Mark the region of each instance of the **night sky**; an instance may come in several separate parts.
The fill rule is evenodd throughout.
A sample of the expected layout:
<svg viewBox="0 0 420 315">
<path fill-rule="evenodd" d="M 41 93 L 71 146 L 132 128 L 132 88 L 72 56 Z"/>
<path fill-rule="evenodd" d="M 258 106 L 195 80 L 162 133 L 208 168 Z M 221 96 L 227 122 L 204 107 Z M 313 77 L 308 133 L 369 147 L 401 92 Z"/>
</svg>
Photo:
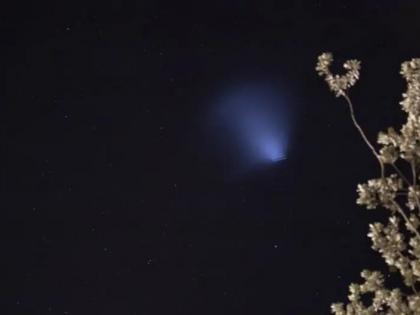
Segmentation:
<svg viewBox="0 0 420 315">
<path fill-rule="evenodd" d="M 1 58 L 0 121 L 0 190 L 1 276 L 0 314 L 21 315 L 56 314 L 99 315 L 328 314 L 331 302 L 346 300 L 348 283 L 359 280 L 362 268 L 384 268 L 380 255 L 372 251 L 366 235 L 369 222 L 382 219 L 383 211 L 367 211 L 355 204 L 357 183 L 379 175 L 377 164 L 353 127 L 344 100 L 335 98 L 314 69 L 317 56 L 324 51 L 334 52 L 338 72 L 344 59 L 362 59 L 361 81 L 350 91 L 359 120 L 371 140 L 389 125 L 399 126 L 403 118 L 398 104 L 405 85 L 398 72 L 401 62 L 420 55 L 420 3 L 416 1 L 224 1 L 139 1 L 135 4 L 94 2 L 81 4 L 71 1 L 20 3 L 0 9 Z"/>
</svg>

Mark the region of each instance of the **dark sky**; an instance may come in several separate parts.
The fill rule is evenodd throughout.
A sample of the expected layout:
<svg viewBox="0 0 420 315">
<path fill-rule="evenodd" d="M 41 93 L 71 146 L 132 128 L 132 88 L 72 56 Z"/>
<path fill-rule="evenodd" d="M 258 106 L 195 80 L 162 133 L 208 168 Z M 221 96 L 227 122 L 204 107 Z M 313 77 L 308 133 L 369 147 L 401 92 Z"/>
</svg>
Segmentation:
<svg viewBox="0 0 420 315">
<path fill-rule="evenodd" d="M 201 315 L 212 314 L 328 314 L 330 303 L 346 298 L 349 281 L 358 281 L 361 268 L 383 268 L 382 260 L 371 249 L 366 235 L 368 222 L 381 218 L 381 211 L 368 212 L 355 205 L 355 184 L 378 175 L 376 163 L 352 126 L 344 101 L 334 97 L 314 71 L 316 58 L 322 51 L 333 51 L 339 63 L 349 58 L 362 59 L 362 78 L 352 92 L 359 120 L 372 140 L 378 131 L 402 121 L 398 103 L 405 84 L 398 73 L 401 61 L 420 56 L 420 5 L 412 1 L 240 1 L 149 1 L 78 4 L 74 2 L 19 4 L 0 10 L 2 88 L 0 95 L 0 183 L 2 287 L 0 314 L 154 315 L 159 314 Z M 282 106 L 294 115 L 286 160 L 236 173 L 235 167 L 242 156 L 216 141 L 229 136 L 222 130 L 212 130 L 208 122 L 215 94 L 240 82 L 270 85 L 286 96 Z"/>
</svg>

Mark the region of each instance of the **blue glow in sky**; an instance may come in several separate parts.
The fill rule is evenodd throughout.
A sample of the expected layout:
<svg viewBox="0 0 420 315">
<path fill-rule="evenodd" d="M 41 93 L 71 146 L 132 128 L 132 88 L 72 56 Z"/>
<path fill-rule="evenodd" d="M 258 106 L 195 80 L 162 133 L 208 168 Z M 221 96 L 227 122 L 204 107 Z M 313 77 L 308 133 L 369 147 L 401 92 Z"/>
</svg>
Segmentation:
<svg viewBox="0 0 420 315">
<path fill-rule="evenodd" d="M 281 88 L 262 84 L 243 84 L 228 88 L 219 96 L 214 106 L 215 114 L 211 116 L 213 121 L 212 124 L 214 130 L 220 143 L 223 143 L 224 153 L 234 160 L 235 164 L 244 166 L 248 166 L 265 163 L 277 163 L 287 158 L 287 152 L 290 133 L 290 115 L 287 106 L 287 100 L 281 96 L 277 90 Z"/>
</svg>

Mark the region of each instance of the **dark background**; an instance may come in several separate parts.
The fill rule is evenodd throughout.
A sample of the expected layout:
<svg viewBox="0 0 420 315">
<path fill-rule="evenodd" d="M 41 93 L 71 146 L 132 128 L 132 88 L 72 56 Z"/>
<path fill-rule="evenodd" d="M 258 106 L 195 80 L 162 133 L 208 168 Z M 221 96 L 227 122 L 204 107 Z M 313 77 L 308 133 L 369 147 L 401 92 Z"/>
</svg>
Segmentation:
<svg viewBox="0 0 420 315">
<path fill-rule="evenodd" d="M 420 3 L 413 1 L 241 1 L 170 1 L 106 2 L 19 3 L 0 9 L 1 63 L 0 123 L 1 127 L 0 181 L 2 288 L 0 314 L 140 314 L 328 314 L 330 303 L 346 299 L 349 281 L 358 281 L 361 268 L 380 268 L 384 265 L 366 237 L 368 223 L 381 217 L 381 210 L 369 212 L 355 205 L 356 184 L 378 175 L 377 164 L 351 124 L 344 100 L 335 98 L 315 72 L 316 57 L 323 51 L 333 51 L 338 64 L 351 57 L 362 60 L 362 79 L 351 92 L 360 122 L 372 140 L 379 130 L 402 122 L 398 102 L 405 85 L 399 74 L 400 62 L 420 55 Z M 236 180 L 226 180 L 230 164 L 210 143 L 203 123 L 209 98 L 219 86 L 238 78 L 269 78 L 290 94 L 296 119 L 287 160 L 269 167 L 262 167 Z"/>
</svg>

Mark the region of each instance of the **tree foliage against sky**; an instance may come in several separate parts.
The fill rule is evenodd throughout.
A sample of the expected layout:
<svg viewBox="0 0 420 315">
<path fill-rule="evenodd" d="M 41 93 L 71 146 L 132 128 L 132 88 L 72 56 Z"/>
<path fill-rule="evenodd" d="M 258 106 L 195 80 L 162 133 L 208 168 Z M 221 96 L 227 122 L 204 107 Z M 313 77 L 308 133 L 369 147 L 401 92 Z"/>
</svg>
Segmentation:
<svg viewBox="0 0 420 315">
<path fill-rule="evenodd" d="M 331 307 L 332 313 L 337 315 L 370 314 L 393 314 L 420 315 L 420 183 L 420 59 L 414 59 L 402 63 L 401 74 L 407 82 L 407 90 L 402 94 L 403 98 L 400 104 L 407 117 L 406 121 L 398 131 L 392 128 L 378 134 L 377 142 L 379 149 L 369 141 L 355 116 L 353 105 L 347 91 L 358 81 L 360 74 L 360 60 L 349 60 L 344 63 L 345 74 L 340 75 L 331 73 L 330 67 L 333 61 L 332 53 L 323 53 L 318 58 L 316 70 L 320 76 L 324 78 L 330 89 L 337 97 L 343 97 L 348 105 L 353 123 L 379 163 L 380 169 L 379 177 L 370 180 L 357 186 L 358 198 L 356 203 L 369 209 L 384 208 L 390 213 L 386 224 L 378 222 L 370 224 L 368 236 L 371 240 L 373 249 L 380 253 L 391 272 L 398 272 L 403 283 L 400 287 L 388 288 L 385 283 L 385 275 L 378 271 L 362 270 L 361 275 L 363 282 L 349 284 L 348 303 L 334 303 Z"/>
</svg>

